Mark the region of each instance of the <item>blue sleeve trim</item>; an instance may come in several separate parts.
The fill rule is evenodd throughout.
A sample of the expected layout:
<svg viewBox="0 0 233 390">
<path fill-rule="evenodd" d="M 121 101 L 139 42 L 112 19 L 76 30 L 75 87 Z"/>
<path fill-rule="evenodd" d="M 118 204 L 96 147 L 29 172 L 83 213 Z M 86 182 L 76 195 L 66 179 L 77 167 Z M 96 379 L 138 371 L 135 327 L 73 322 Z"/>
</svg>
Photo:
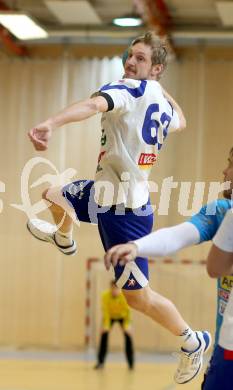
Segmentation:
<svg viewBox="0 0 233 390">
<path fill-rule="evenodd" d="M 225 200 L 217 200 L 213 202 L 202 207 L 199 213 L 190 218 L 189 222 L 193 224 L 198 229 L 200 236 L 200 242 L 212 240 L 222 222 L 225 215 L 227 211 L 231 206 L 229 201 Z"/>
<path fill-rule="evenodd" d="M 100 90 L 101 91 L 105 91 L 115 89 L 123 90 L 127 90 L 128 93 L 135 98 L 138 98 L 144 95 L 147 82 L 146 80 L 142 80 L 139 87 L 135 88 L 131 88 L 123 84 L 121 85 L 114 85 L 108 84 L 103 86 Z"/>
</svg>

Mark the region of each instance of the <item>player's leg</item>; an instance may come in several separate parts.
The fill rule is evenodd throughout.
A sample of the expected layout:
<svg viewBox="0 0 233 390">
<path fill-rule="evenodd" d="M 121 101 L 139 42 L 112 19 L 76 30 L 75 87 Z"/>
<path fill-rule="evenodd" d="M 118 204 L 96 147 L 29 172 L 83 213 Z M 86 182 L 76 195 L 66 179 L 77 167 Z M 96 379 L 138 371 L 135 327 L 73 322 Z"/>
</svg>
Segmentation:
<svg viewBox="0 0 233 390">
<path fill-rule="evenodd" d="M 201 368 L 203 363 L 203 355 L 208 349 L 211 343 L 211 337 L 208 332 L 196 331 L 198 332 L 193 331 L 184 320 L 172 302 L 154 291 L 149 286 L 143 287 L 145 288 L 134 290 L 129 290 L 123 289 L 123 292 L 129 305 L 133 308 L 143 313 L 178 337 L 180 342 L 181 347 L 180 360 L 178 368 L 175 375 L 175 381 L 178 383 L 185 383 L 193 379 L 197 375 Z"/>
<path fill-rule="evenodd" d="M 125 343 L 125 352 L 129 368 L 130 369 L 132 370 L 134 367 L 134 349 L 132 335 L 126 331 L 124 331 Z"/>
<path fill-rule="evenodd" d="M 52 215 L 54 222 L 54 224 L 38 219 L 29 220 L 27 226 L 29 231 L 37 238 L 44 241 L 53 243 L 60 251 L 67 255 L 75 254 L 77 249 L 76 244 L 72 237 L 73 223 L 76 219 L 85 222 L 91 222 L 89 216 L 89 204 L 94 202 L 93 194 L 91 190 L 93 185 L 93 181 L 81 180 L 76 182 L 71 183 L 64 187 L 57 187 L 51 188 L 43 192 L 43 198 L 50 203 L 49 209 Z"/>
<path fill-rule="evenodd" d="M 124 335 L 124 340 L 125 354 L 129 369 L 132 370 L 134 367 L 134 349 L 133 340 L 131 332 L 131 327 L 129 324 L 128 319 L 122 318 L 123 319 L 119 319 L 118 321 L 120 324 L 122 331 Z"/>
<path fill-rule="evenodd" d="M 188 325 L 184 320 L 174 304 L 169 300 L 154 291 L 148 285 L 143 288 L 134 290 L 130 290 L 124 289 L 122 290 L 130 307 L 134 308 L 136 310 L 141 312 L 149 317 L 153 320 L 161 325 L 168 330 L 173 334 L 180 337 L 181 347 L 187 351 L 192 351 L 199 347 L 199 341 L 196 332 L 192 331 Z"/>
<path fill-rule="evenodd" d="M 65 234 L 71 232 L 73 227 L 73 221 L 76 217 L 74 208 L 70 206 L 66 199 L 63 195 L 63 187 L 55 187 L 47 189 L 43 192 L 42 197 L 46 200 L 50 202 L 49 210 L 52 215 L 54 222 L 57 227 L 57 231 Z"/>
<path fill-rule="evenodd" d="M 134 262 L 130 262 L 123 267 L 118 264 L 114 270 L 118 286 L 122 289 L 130 306 L 146 314 L 176 335 L 180 335 L 187 327 L 187 325 L 182 318 L 172 302 L 151 290 L 148 286 L 148 259 L 139 257 Z M 115 211 L 110 211 L 99 215 L 99 230 L 105 249 L 117 244 L 133 240 L 139 237 L 150 233 L 153 225 L 153 214 L 139 216 L 133 212 L 126 212 L 125 215 L 116 215 Z"/>
<path fill-rule="evenodd" d="M 101 334 L 97 357 L 97 363 L 94 368 L 97 369 L 103 368 L 105 361 L 108 349 L 108 341 L 109 331 L 103 331 Z"/>
<path fill-rule="evenodd" d="M 159 294 L 151 290 L 148 284 L 148 260 L 144 258 L 136 258 L 134 262 L 127 263 L 125 267 L 118 265 L 114 268 L 117 284 L 123 291 L 130 306 L 148 316 L 177 336 L 180 340 L 181 348 L 180 363 L 174 379 L 179 383 L 184 383 L 194 378 L 201 369 L 203 358 L 203 354 L 210 346 L 211 338 L 208 332 L 195 332 L 189 327 L 180 314 L 173 303 Z M 106 213 L 100 217 L 99 229 L 101 229 L 101 237 L 105 244 L 105 249 L 122 242 L 130 241 L 149 233 L 152 225 L 149 216 L 138 217 L 133 213 L 129 213 L 121 218 L 119 215 L 114 217 Z"/>
<path fill-rule="evenodd" d="M 100 341 L 97 356 L 97 363 L 94 368 L 97 369 L 103 368 L 104 366 L 104 365 L 108 351 L 108 347 L 109 333 L 113 325 L 116 320 L 112 319 L 110 321 L 109 328 L 102 330 L 101 336 L 100 337 Z"/>
<path fill-rule="evenodd" d="M 52 215 L 54 221 L 54 225 L 44 220 L 38 219 L 32 219 L 28 221 L 27 226 L 31 234 L 42 241 L 53 243 L 59 250 L 65 254 L 70 255 L 76 253 L 76 244 L 72 237 L 73 221 L 71 216 L 75 214 L 74 210 L 70 206 L 65 200 L 62 194 L 62 187 L 55 187 L 46 190 L 43 192 L 42 197 L 44 200 L 49 202 L 49 210 Z"/>
<path fill-rule="evenodd" d="M 187 323 L 185 322 L 173 303 L 169 300 L 154 291 L 148 285 L 145 287 L 140 289 L 130 290 L 124 289 L 122 290 L 130 307 L 134 308 L 134 309 L 143 313 L 167 329 L 172 333 L 177 336 L 181 335 L 188 327 Z M 197 344 L 195 336 L 195 343 L 194 348 Z"/>
</svg>

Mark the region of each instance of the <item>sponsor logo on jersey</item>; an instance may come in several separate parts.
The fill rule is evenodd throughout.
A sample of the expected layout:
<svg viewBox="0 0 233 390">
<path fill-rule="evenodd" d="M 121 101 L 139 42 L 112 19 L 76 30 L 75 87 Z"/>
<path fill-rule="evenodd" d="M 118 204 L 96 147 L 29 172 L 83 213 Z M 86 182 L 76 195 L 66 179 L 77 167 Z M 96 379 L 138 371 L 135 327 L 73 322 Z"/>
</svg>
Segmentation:
<svg viewBox="0 0 233 390">
<path fill-rule="evenodd" d="M 141 153 L 141 154 L 138 161 L 138 165 L 142 168 L 150 168 L 155 163 L 157 159 L 157 155 L 153 154 L 155 153 L 148 154 L 150 153 Z"/>
<path fill-rule="evenodd" d="M 230 292 L 223 289 L 219 289 L 219 292 L 218 293 L 220 298 L 221 298 L 226 301 L 228 301 L 230 293 Z"/>
<path fill-rule="evenodd" d="M 219 313 L 222 317 L 223 315 L 227 304 L 228 303 L 220 299 L 219 302 Z"/>
<path fill-rule="evenodd" d="M 105 155 L 106 151 L 103 151 L 99 154 L 98 159 L 98 163 L 97 167 L 96 172 L 97 173 L 103 170 L 101 166 L 100 167 L 100 162 L 103 156 Z"/>
<path fill-rule="evenodd" d="M 233 277 L 231 276 L 224 276 L 226 277 L 222 277 L 221 280 L 221 287 L 226 290 L 229 291 L 232 289 L 233 285 Z"/>
<path fill-rule="evenodd" d="M 224 360 L 228 360 L 233 361 L 233 351 L 224 349 Z"/>
<path fill-rule="evenodd" d="M 101 145 L 104 146 L 106 144 L 107 138 L 105 132 L 105 130 L 104 129 L 100 130 L 102 131 L 101 141 Z"/>
<path fill-rule="evenodd" d="M 98 159 L 98 164 L 99 164 L 103 156 L 105 155 L 106 151 L 103 151 L 99 154 Z"/>
</svg>

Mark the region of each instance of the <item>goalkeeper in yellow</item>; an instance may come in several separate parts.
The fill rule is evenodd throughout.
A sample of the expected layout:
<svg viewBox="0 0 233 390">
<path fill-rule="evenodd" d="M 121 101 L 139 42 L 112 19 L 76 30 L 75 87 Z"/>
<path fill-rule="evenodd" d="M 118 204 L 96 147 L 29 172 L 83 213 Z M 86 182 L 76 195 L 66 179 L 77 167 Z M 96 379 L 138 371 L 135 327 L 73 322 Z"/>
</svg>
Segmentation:
<svg viewBox="0 0 233 390">
<path fill-rule="evenodd" d="M 129 369 L 134 369 L 134 351 L 132 338 L 131 331 L 131 315 L 129 307 L 124 296 L 122 292 L 116 285 L 114 279 L 110 283 L 110 288 L 102 292 L 101 300 L 102 314 L 102 329 L 99 348 L 98 349 L 98 360 L 95 369 L 99 369 L 104 367 L 105 359 L 107 354 L 108 348 L 108 338 L 109 332 L 115 322 L 119 323 L 124 334 L 125 344 L 125 352 L 128 364 Z"/>
</svg>

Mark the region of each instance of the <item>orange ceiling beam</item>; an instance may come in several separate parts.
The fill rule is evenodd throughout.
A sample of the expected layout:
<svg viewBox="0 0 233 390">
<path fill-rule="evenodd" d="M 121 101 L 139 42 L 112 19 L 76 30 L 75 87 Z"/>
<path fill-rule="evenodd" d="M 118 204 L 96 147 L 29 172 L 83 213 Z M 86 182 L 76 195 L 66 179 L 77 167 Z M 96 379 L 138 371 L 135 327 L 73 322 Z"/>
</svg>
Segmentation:
<svg viewBox="0 0 233 390">
<path fill-rule="evenodd" d="M 158 34 L 162 36 L 170 34 L 169 33 L 169 31 L 172 25 L 172 19 L 166 4 L 163 0 L 145 0 L 148 15 L 148 20 L 149 24 L 155 27 L 157 31 Z"/>
<path fill-rule="evenodd" d="M 28 56 L 29 54 L 28 49 L 24 46 L 17 43 L 13 38 L 11 34 L 7 29 L 0 25 L 0 39 L 5 47 L 12 53 L 18 56 Z M 1 10 L 5 11 L 9 11 L 12 10 L 8 7 L 6 5 L 3 1 L 0 0 L 0 12 Z"/>
</svg>

